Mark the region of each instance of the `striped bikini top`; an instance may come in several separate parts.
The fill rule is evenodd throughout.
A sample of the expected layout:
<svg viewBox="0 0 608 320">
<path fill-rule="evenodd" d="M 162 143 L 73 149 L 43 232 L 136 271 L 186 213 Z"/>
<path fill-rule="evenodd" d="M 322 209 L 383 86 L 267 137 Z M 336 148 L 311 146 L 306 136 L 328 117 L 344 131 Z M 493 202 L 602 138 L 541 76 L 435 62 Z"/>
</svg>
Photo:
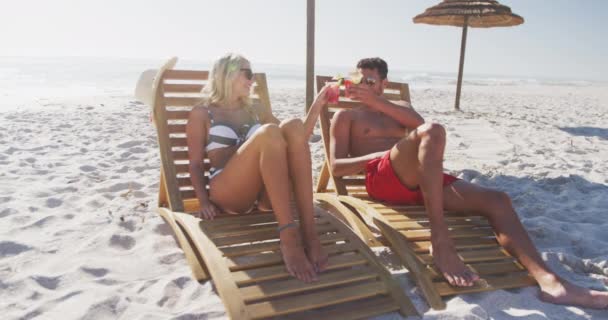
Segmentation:
<svg viewBox="0 0 608 320">
<path fill-rule="evenodd" d="M 207 108 L 211 124 L 209 131 L 209 135 L 207 144 L 204 151 L 208 152 L 216 149 L 240 145 L 253 135 L 257 129 L 261 127 L 261 125 L 257 115 L 252 115 L 250 121 L 238 127 L 236 127 L 231 124 L 223 122 L 215 121 L 211 110 Z"/>
</svg>

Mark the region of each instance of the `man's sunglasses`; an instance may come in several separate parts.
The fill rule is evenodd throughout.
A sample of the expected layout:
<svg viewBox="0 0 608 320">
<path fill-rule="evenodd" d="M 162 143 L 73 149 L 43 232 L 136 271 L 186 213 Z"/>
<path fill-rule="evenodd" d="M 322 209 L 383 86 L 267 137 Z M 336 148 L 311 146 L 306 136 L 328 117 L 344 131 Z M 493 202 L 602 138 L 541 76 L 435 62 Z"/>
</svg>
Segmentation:
<svg viewBox="0 0 608 320">
<path fill-rule="evenodd" d="M 361 83 L 364 84 L 371 86 L 375 85 L 377 80 L 371 77 L 364 77 L 363 79 L 362 77 Z"/>
<path fill-rule="evenodd" d="M 240 70 L 244 72 L 245 77 L 249 80 L 252 80 L 254 76 L 254 75 L 251 69 L 249 68 L 241 68 Z"/>
</svg>

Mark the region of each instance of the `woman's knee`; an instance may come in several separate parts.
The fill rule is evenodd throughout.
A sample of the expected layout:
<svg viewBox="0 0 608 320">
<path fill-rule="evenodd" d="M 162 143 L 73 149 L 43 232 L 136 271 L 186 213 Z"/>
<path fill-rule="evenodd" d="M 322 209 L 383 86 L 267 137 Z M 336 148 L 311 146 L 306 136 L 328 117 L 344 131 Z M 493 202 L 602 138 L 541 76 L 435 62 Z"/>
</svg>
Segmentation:
<svg viewBox="0 0 608 320">
<path fill-rule="evenodd" d="M 305 140 L 304 135 L 304 125 L 301 119 L 296 118 L 290 119 L 282 121 L 280 125 L 281 130 L 285 138 L 289 141 L 296 139 Z"/>
<path fill-rule="evenodd" d="M 256 133 L 255 138 L 258 141 L 265 144 L 273 145 L 279 147 L 286 147 L 286 142 L 283 136 L 281 129 L 278 125 L 274 124 L 265 124 L 260 127 Z"/>
</svg>

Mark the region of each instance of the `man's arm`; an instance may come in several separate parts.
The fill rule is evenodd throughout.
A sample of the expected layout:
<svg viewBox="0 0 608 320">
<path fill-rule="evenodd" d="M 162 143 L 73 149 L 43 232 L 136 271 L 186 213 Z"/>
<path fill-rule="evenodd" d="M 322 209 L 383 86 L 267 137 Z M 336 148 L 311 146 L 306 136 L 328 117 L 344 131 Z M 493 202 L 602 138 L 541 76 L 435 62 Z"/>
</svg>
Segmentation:
<svg viewBox="0 0 608 320">
<path fill-rule="evenodd" d="M 423 117 L 415 111 L 411 104 L 405 101 L 400 101 L 399 104 L 395 104 L 383 97 L 376 95 L 367 85 L 357 85 L 349 87 L 349 94 L 356 100 L 360 101 L 367 106 L 373 109 L 381 112 L 396 120 L 403 126 L 410 129 L 416 128 L 424 123 Z"/>
<path fill-rule="evenodd" d="M 350 139 L 350 131 L 352 120 L 352 111 L 341 110 L 335 114 L 332 120 L 330 128 L 330 148 L 329 156 L 331 172 L 333 176 L 342 176 L 356 174 L 364 170 L 367 162 L 373 159 L 381 157 L 386 152 L 379 152 L 357 157 L 349 157 Z"/>
</svg>

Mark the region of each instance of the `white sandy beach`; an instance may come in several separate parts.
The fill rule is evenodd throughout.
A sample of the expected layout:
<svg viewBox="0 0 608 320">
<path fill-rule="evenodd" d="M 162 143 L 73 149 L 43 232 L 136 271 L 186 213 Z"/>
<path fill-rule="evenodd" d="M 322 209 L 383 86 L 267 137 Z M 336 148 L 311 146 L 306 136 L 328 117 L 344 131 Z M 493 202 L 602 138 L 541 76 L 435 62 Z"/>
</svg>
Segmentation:
<svg viewBox="0 0 608 320">
<path fill-rule="evenodd" d="M 226 318 L 222 303 L 210 281 L 200 284 L 192 279 L 190 270 L 168 227 L 156 212 L 160 160 L 154 128 L 149 120 L 149 108 L 135 101 L 131 95 L 116 93 L 48 97 L 36 92 L 29 99 L 0 95 L 0 308 L 3 319 L 220 319 Z M 511 196 L 518 213 L 543 257 L 554 270 L 575 284 L 608 291 L 608 85 L 554 84 L 477 85 L 465 83 L 461 105 L 463 112 L 453 112 L 454 85 L 412 89 L 413 106 L 428 120 L 443 123 L 449 132 L 445 168 L 465 180 L 505 191 Z M 456 296 L 448 300 L 445 311 L 431 311 L 389 248 L 375 251 L 393 273 L 425 319 L 608 319 L 608 312 L 547 304 L 537 300 L 535 287 Z M 304 88 L 273 89 L 273 82 L 268 82 L 274 111 L 281 119 L 303 115 Z M 316 178 L 323 159 L 322 142 L 311 144 Z M 399 315 L 391 314 L 380 319 L 400 319 Z"/>
</svg>

